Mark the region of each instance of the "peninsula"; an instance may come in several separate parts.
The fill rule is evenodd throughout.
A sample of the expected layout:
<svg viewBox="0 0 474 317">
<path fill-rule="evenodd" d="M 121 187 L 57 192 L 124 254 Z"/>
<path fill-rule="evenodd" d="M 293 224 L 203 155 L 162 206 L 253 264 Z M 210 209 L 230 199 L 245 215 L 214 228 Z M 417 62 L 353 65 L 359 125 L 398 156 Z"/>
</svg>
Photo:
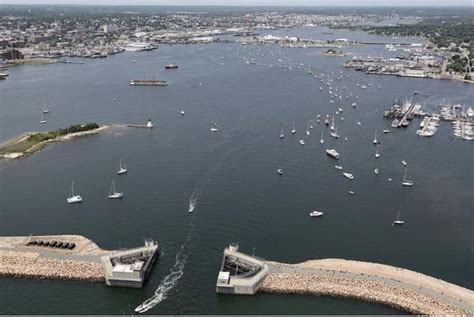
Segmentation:
<svg viewBox="0 0 474 317">
<path fill-rule="evenodd" d="M 42 149 L 47 145 L 51 143 L 70 139 L 76 137 L 97 133 L 110 127 L 106 125 L 99 126 L 97 123 L 89 123 L 84 125 L 79 124 L 73 125 L 67 128 L 44 132 L 25 133 L 0 145 L 0 157 L 10 159 L 14 159 L 28 155 L 30 155 Z"/>
</svg>

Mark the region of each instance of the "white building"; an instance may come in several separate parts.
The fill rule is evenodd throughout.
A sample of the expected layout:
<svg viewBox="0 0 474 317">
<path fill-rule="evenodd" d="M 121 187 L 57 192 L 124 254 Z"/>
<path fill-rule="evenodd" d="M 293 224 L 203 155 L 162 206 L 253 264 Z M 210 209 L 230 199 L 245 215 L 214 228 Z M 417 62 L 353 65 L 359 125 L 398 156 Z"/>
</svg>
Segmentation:
<svg viewBox="0 0 474 317">
<path fill-rule="evenodd" d="M 115 25 L 104 25 L 103 28 L 103 32 L 106 33 L 114 33 L 118 32 L 119 28 Z"/>
</svg>

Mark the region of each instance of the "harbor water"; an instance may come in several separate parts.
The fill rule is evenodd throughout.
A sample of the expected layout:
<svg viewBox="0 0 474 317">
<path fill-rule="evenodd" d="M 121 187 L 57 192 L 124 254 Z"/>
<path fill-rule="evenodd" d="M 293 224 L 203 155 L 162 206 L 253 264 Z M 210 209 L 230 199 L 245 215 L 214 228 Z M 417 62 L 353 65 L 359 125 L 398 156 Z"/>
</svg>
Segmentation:
<svg viewBox="0 0 474 317">
<path fill-rule="evenodd" d="M 0 161 L 0 235 L 80 234 L 90 238 L 105 250 L 143 245 L 143 237 L 159 240 L 162 253 L 144 289 L 109 288 L 101 284 L 0 278 L 0 314 L 131 314 L 137 306 L 157 292 L 157 304 L 146 313 L 163 314 L 350 314 L 395 314 L 399 312 L 380 305 L 326 297 L 259 294 L 249 297 L 217 295 L 214 288 L 224 246 L 237 241 L 244 252 L 280 262 L 293 263 L 320 258 L 341 258 L 377 262 L 407 268 L 474 289 L 473 219 L 473 143 L 452 137 L 452 124 L 442 121 L 438 131 L 431 139 L 417 136 L 418 118 L 406 129 L 390 128 L 391 121 L 383 118 L 383 111 L 397 99 L 413 98 L 431 113 L 441 102 L 472 105 L 474 86 L 462 82 L 369 75 L 341 67 L 350 57 L 326 57 L 319 54 L 327 48 L 284 48 L 274 45 L 257 46 L 232 43 L 161 46 L 155 51 L 119 54 L 102 59 L 84 60 L 85 64 L 55 64 L 44 66 L 20 66 L 9 69 L 9 79 L 0 82 L 0 143 L 25 132 L 57 129 L 78 123 L 95 122 L 102 124 L 144 124 L 151 118 L 154 129 L 113 127 L 104 132 L 51 145 L 25 159 Z M 264 34 L 373 41 L 417 41 L 421 39 L 392 39 L 359 32 L 335 31 L 330 36 L 325 28 L 310 27 L 299 29 L 269 31 Z M 358 55 L 396 56 L 398 52 L 387 52 L 382 45 L 351 46 L 343 50 Z M 332 116 L 340 105 L 345 111 L 335 117 L 339 139 L 331 138 L 323 120 L 327 113 Z M 168 87 L 129 87 L 130 79 L 166 79 Z M 324 151 L 333 148 L 342 155 L 338 163 L 356 179 L 346 179 Z M 66 203 L 72 179 L 84 202 L 75 206 Z M 313 76 L 322 74 L 344 99 L 329 103 L 328 85 Z M 125 198 L 119 201 L 106 199 L 112 179 Z M 404 170 L 401 161 L 405 159 L 414 187 L 401 187 Z M 375 158 L 374 131 L 381 143 L 378 164 Z M 128 167 L 128 174 L 116 175 L 120 159 Z M 46 124 L 40 124 L 43 105 L 50 109 Z M 405 226 L 392 227 L 399 209 Z M 324 211 L 324 217 L 313 219 L 308 216 L 312 210 Z M 164 64 L 179 64 L 178 70 L 164 70 Z M 210 133 L 211 121 L 215 122 L 219 131 Z M 313 127 L 309 136 L 305 132 L 311 118 Z M 289 133 L 294 122 L 297 134 Z M 286 137 L 279 139 L 281 126 Z M 377 163 L 380 174 L 373 174 Z M 319 142 L 323 130 L 325 143 Z M 357 84 L 371 86 L 362 90 Z M 284 175 L 276 175 L 280 167 Z M 321 114 L 321 124 L 315 120 Z"/>
</svg>

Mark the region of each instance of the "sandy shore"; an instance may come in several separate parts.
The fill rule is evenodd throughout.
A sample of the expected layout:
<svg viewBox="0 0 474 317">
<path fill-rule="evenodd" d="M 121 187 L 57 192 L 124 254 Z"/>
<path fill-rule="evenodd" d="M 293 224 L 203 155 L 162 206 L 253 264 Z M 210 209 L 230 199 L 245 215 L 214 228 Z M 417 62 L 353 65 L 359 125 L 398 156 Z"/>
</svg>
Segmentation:
<svg viewBox="0 0 474 317">
<path fill-rule="evenodd" d="M 405 311 L 418 314 L 449 314 L 472 315 L 474 311 L 474 291 L 416 272 L 381 264 L 339 259 L 324 259 L 322 260 L 313 260 L 297 264 L 288 264 L 273 262 L 267 262 L 270 268 L 270 272 L 265 279 L 260 290 L 273 293 L 311 294 L 350 298 L 384 304 Z"/>
<path fill-rule="evenodd" d="M 102 125 L 98 128 L 93 130 L 77 132 L 78 133 L 72 133 L 56 138 L 37 143 L 29 147 L 25 150 L 20 152 L 8 152 L 0 156 L 7 159 L 15 159 L 27 156 L 39 151 L 51 143 L 63 141 L 72 139 L 78 137 L 99 133 L 113 126 L 109 125 Z M 23 142 L 28 138 L 31 133 L 25 133 L 20 136 L 15 138 L 0 145 L 0 148 L 5 147 L 12 146 L 21 142 Z"/>
</svg>

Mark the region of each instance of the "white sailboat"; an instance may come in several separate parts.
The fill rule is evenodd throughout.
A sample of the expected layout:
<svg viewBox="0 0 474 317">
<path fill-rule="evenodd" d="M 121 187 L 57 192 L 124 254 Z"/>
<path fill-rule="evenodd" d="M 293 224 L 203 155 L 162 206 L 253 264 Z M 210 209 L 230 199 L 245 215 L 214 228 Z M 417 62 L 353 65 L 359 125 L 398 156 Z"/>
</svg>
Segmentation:
<svg viewBox="0 0 474 317">
<path fill-rule="evenodd" d="M 292 131 L 291 129 L 291 134 L 295 134 L 296 132 L 296 130 L 294 122 L 293 121 Z"/>
<path fill-rule="evenodd" d="M 331 123 L 330 128 L 331 131 L 335 131 L 335 127 L 336 129 L 334 121 L 334 117 L 333 115 Z"/>
<path fill-rule="evenodd" d="M 80 195 L 76 195 L 74 192 L 74 183 L 72 180 L 71 189 L 71 193 L 70 197 L 67 198 L 67 203 L 71 204 L 74 203 L 78 203 L 83 201 L 82 197 Z"/>
<path fill-rule="evenodd" d="M 407 168 L 405 168 L 405 171 L 402 183 L 403 186 L 413 186 L 414 184 L 415 183 L 411 180 L 407 178 Z"/>
<path fill-rule="evenodd" d="M 46 121 L 44 118 L 43 112 L 41 115 L 41 119 L 40 124 L 44 124 L 47 123 L 47 119 Z"/>
<path fill-rule="evenodd" d="M 405 222 L 402 220 L 400 220 L 400 212 L 398 209 L 397 220 L 396 219 L 393 223 L 393 225 L 403 225 Z"/>
<path fill-rule="evenodd" d="M 379 150 L 379 146 L 377 146 L 375 154 L 375 158 L 377 158 L 377 160 L 380 156 Z"/>
<path fill-rule="evenodd" d="M 42 109 L 42 113 L 46 114 L 50 112 L 50 110 L 46 108 L 46 105 L 44 105 Z"/>
<path fill-rule="evenodd" d="M 324 144 L 323 133 L 323 132 L 322 130 L 320 142 L 322 144 Z"/>
<path fill-rule="evenodd" d="M 377 133 L 375 130 L 375 133 L 373 143 L 375 146 L 378 142 L 377 137 Z"/>
<path fill-rule="evenodd" d="M 119 174 L 119 175 L 127 173 L 128 171 L 125 166 L 126 165 L 123 165 L 121 160 L 120 159 L 119 166 L 119 171 L 118 169 L 117 174 Z"/>
<path fill-rule="evenodd" d="M 116 199 L 123 198 L 123 193 L 121 192 L 116 192 L 115 184 L 115 180 L 112 180 L 112 183 L 108 196 L 109 199 Z"/>
</svg>

